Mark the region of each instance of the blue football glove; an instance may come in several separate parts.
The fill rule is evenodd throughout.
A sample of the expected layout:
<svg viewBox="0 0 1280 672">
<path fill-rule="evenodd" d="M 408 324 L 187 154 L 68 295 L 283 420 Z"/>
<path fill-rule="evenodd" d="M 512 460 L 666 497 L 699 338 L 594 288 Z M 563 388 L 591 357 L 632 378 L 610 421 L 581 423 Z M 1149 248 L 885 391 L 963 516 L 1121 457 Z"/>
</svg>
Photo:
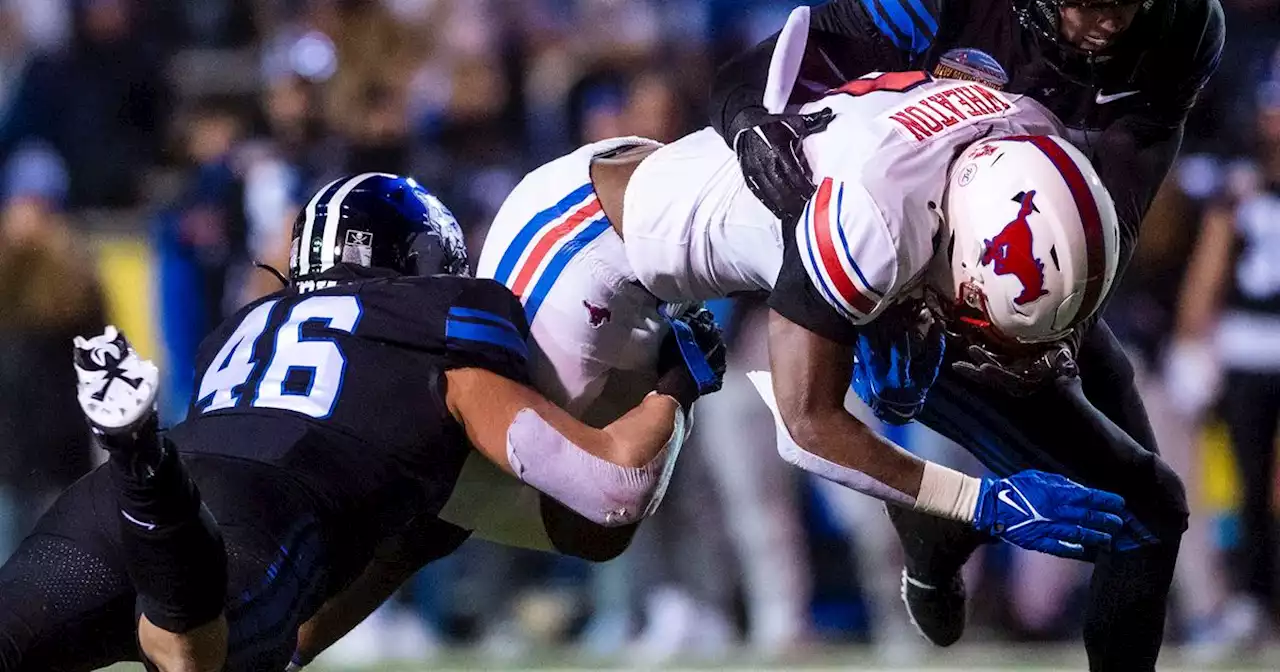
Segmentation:
<svg viewBox="0 0 1280 672">
<path fill-rule="evenodd" d="M 909 423 L 923 407 L 929 389 L 937 378 L 945 350 L 945 337 L 941 323 L 934 319 L 922 302 L 908 301 L 893 305 L 870 324 L 859 329 L 852 386 L 855 392 L 882 421 L 897 425 Z"/>
<path fill-rule="evenodd" d="M 1027 549 L 1073 559 L 1089 559 L 1095 557 L 1099 551 L 1109 549 L 1115 536 L 1119 535 L 1124 527 L 1124 499 L 1115 494 L 1082 486 L 1060 475 L 1028 470 L 1000 480 L 984 479 L 979 495 L 974 524 L 977 529 Z"/>
<path fill-rule="evenodd" d="M 687 408 L 698 397 L 713 393 L 721 388 L 726 368 L 726 355 L 723 334 L 712 313 L 699 304 L 663 304 L 658 310 L 672 328 L 660 347 L 658 366 L 660 380 L 656 391 L 671 395 Z"/>
</svg>

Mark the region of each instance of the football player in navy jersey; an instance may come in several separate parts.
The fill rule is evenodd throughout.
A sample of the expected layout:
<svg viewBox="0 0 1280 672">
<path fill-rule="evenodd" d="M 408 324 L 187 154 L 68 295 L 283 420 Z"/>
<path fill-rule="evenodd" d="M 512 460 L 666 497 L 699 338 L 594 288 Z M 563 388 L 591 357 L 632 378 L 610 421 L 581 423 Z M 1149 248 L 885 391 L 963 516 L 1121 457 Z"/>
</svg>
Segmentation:
<svg viewBox="0 0 1280 672">
<path fill-rule="evenodd" d="M 955 48 L 980 49 L 991 56 L 1009 92 L 1032 95 L 1063 121 L 1073 143 L 1088 155 L 1114 199 L 1121 226 L 1120 274 L 1131 256 L 1142 218 L 1178 151 L 1187 114 L 1220 60 L 1225 29 L 1219 0 L 833 0 L 814 8 L 805 31 L 780 33 L 723 67 L 713 91 L 711 123 L 734 149 L 753 193 L 781 219 L 795 219 L 816 189 L 799 140 L 826 127 L 824 116 L 794 114 L 796 107 L 865 74 L 910 69 L 935 70 Z M 1094 575 L 1085 633 L 1092 669 L 1152 670 L 1161 643 L 1168 590 L 1186 513 L 1185 493 L 1170 470 L 1150 455 L 1158 450 L 1124 353 L 1105 323 L 1093 318 L 1060 342 L 1014 357 L 971 344 L 949 348 L 947 362 L 918 419 L 964 445 L 986 444 L 1044 467 L 1055 464 L 1079 482 L 1096 487 L 1137 464 L 1145 477 L 1125 480 L 1129 487 L 1113 486 L 1163 541 L 1152 547 L 1104 558 Z M 965 596 L 958 569 L 983 539 L 959 526 L 890 509 L 908 554 L 903 593 L 921 633 L 939 646 L 958 640 L 964 628 Z M 781 63 L 798 61 L 798 76 L 780 89 L 791 92 L 787 111 L 764 106 L 775 51 Z M 830 344 L 792 316 L 774 311 L 778 335 Z M 790 370 L 830 370 L 830 360 L 774 362 Z M 789 411 L 786 398 L 779 400 L 790 423 L 812 424 L 815 419 Z M 1089 427 L 1087 433 L 1038 431 L 1058 426 Z M 811 389 L 814 381 L 795 380 L 788 389 Z M 844 356 L 842 349 L 829 348 L 830 357 Z"/>
<path fill-rule="evenodd" d="M 497 282 L 469 278 L 459 225 L 439 201 L 412 180 L 378 172 L 339 178 L 316 193 L 295 222 L 287 287 L 244 308 L 208 336 L 197 358 L 196 387 L 187 420 L 163 434 L 157 431 L 155 400 L 157 373 L 114 328 L 92 339 L 76 339 L 80 406 L 110 457 L 107 462 L 64 492 L 0 571 L 0 670 L 90 670 L 124 660 L 142 660 L 151 670 L 283 670 L 292 663 L 299 627 L 391 550 L 418 563 L 452 552 L 468 532 L 435 520 L 472 449 L 600 529 L 628 536 L 637 521 L 656 507 L 685 432 L 685 414 L 695 398 L 716 388 L 724 367 L 719 332 L 703 312 L 683 317 L 685 341 L 668 347 L 655 388 L 636 408 L 600 431 L 581 424 L 524 385 L 527 328 L 521 303 Z"/>
</svg>

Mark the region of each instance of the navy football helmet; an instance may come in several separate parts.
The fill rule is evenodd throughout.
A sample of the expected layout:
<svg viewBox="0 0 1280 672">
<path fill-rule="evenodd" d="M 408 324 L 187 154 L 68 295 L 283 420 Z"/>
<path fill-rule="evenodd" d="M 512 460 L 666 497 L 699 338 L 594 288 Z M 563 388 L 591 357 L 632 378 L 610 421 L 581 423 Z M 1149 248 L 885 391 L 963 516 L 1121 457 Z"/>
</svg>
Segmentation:
<svg viewBox="0 0 1280 672">
<path fill-rule="evenodd" d="M 364 173 L 340 178 L 324 186 L 312 196 L 294 222 L 289 265 L 290 284 L 310 280 L 339 264 L 392 270 L 405 275 L 470 275 L 462 230 L 452 214 L 439 200 L 413 179 L 385 173 Z"/>
</svg>

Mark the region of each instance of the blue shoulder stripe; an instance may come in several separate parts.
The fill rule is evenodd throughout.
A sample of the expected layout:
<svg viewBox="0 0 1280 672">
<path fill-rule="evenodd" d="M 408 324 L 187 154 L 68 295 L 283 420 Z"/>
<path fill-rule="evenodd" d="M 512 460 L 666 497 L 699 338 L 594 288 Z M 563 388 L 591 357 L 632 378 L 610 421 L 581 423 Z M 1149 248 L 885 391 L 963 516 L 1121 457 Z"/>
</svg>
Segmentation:
<svg viewBox="0 0 1280 672">
<path fill-rule="evenodd" d="M 505 328 L 482 323 L 462 321 L 450 318 L 446 320 L 446 340 L 470 341 L 495 346 L 509 351 L 522 359 L 528 359 L 529 353 L 526 343 L 514 332 Z"/>
<path fill-rule="evenodd" d="M 938 31 L 938 26 L 937 19 L 932 14 L 921 2 L 921 0 L 907 0 L 908 4 L 907 8 L 911 13 L 913 17 L 916 21 L 916 25 L 920 27 L 924 35 L 931 41 L 936 35 Z"/>
<path fill-rule="evenodd" d="M 602 217 L 580 231 L 572 240 L 562 246 L 547 265 L 538 281 L 528 293 L 524 305 L 528 323 L 532 325 L 544 300 L 567 265 L 580 251 L 610 228 L 611 224 L 606 217 Z"/>
<path fill-rule="evenodd" d="M 488 311 L 458 306 L 454 306 L 449 309 L 449 317 L 469 318 L 486 322 L 508 329 L 520 336 L 520 331 L 514 324 L 504 317 Z"/>
<path fill-rule="evenodd" d="M 903 44 L 907 39 L 894 24 L 890 23 L 879 6 L 880 4 L 879 0 L 862 0 L 862 4 L 877 27 L 882 35 L 889 39 L 896 47 L 901 48 Z"/>
<path fill-rule="evenodd" d="M 871 291 L 878 295 L 878 297 L 871 297 L 878 299 L 883 297 L 885 293 L 869 282 L 852 255 L 843 226 L 837 226 L 836 229 L 846 258 L 862 283 Z M 837 222 L 842 221 L 842 210 L 844 183 L 841 182 L 837 197 Z"/>
<path fill-rule="evenodd" d="M 937 20 L 925 9 L 919 0 L 860 0 L 881 33 L 893 43 L 895 47 L 916 56 L 929 48 L 937 31 Z"/>
</svg>

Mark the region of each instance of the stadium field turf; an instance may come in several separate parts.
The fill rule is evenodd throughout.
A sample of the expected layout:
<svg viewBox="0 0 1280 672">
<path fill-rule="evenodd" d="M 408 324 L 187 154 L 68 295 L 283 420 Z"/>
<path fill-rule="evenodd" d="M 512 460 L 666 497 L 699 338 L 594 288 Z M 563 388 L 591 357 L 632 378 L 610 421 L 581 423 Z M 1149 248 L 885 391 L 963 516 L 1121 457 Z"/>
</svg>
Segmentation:
<svg viewBox="0 0 1280 672">
<path fill-rule="evenodd" d="M 876 662 L 869 649 L 856 647 L 832 648 L 802 659 L 783 662 L 762 662 L 743 654 L 715 664 L 680 663 L 655 666 L 632 665 L 617 661 L 592 661 L 554 650 L 539 652 L 511 661 L 501 662 L 475 655 L 464 648 L 426 661 L 354 666 L 325 665 L 322 661 L 306 668 L 308 672 L 471 672 L 479 670 L 514 672 L 574 672 L 596 670 L 662 670 L 666 672 L 755 672 L 790 670 L 809 672 L 1076 672 L 1086 669 L 1082 650 L 1077 646 L 1057 647 L 1006 645 L 983 645 L 931 651 L 923 660 L 903 665 L 887 665 Z M 1280 648 L 1273 648 L 1243 660 L 1206 666 L 1186 659 L 1177 648 L 1167 648 L 1158 667 L 1163 672 L 1196 672 L 1221 671 L 1244 672 L 1280 670 Z M 141 665 L 116 665 L 108 672 L 142 672 Z"/>
</svg>

